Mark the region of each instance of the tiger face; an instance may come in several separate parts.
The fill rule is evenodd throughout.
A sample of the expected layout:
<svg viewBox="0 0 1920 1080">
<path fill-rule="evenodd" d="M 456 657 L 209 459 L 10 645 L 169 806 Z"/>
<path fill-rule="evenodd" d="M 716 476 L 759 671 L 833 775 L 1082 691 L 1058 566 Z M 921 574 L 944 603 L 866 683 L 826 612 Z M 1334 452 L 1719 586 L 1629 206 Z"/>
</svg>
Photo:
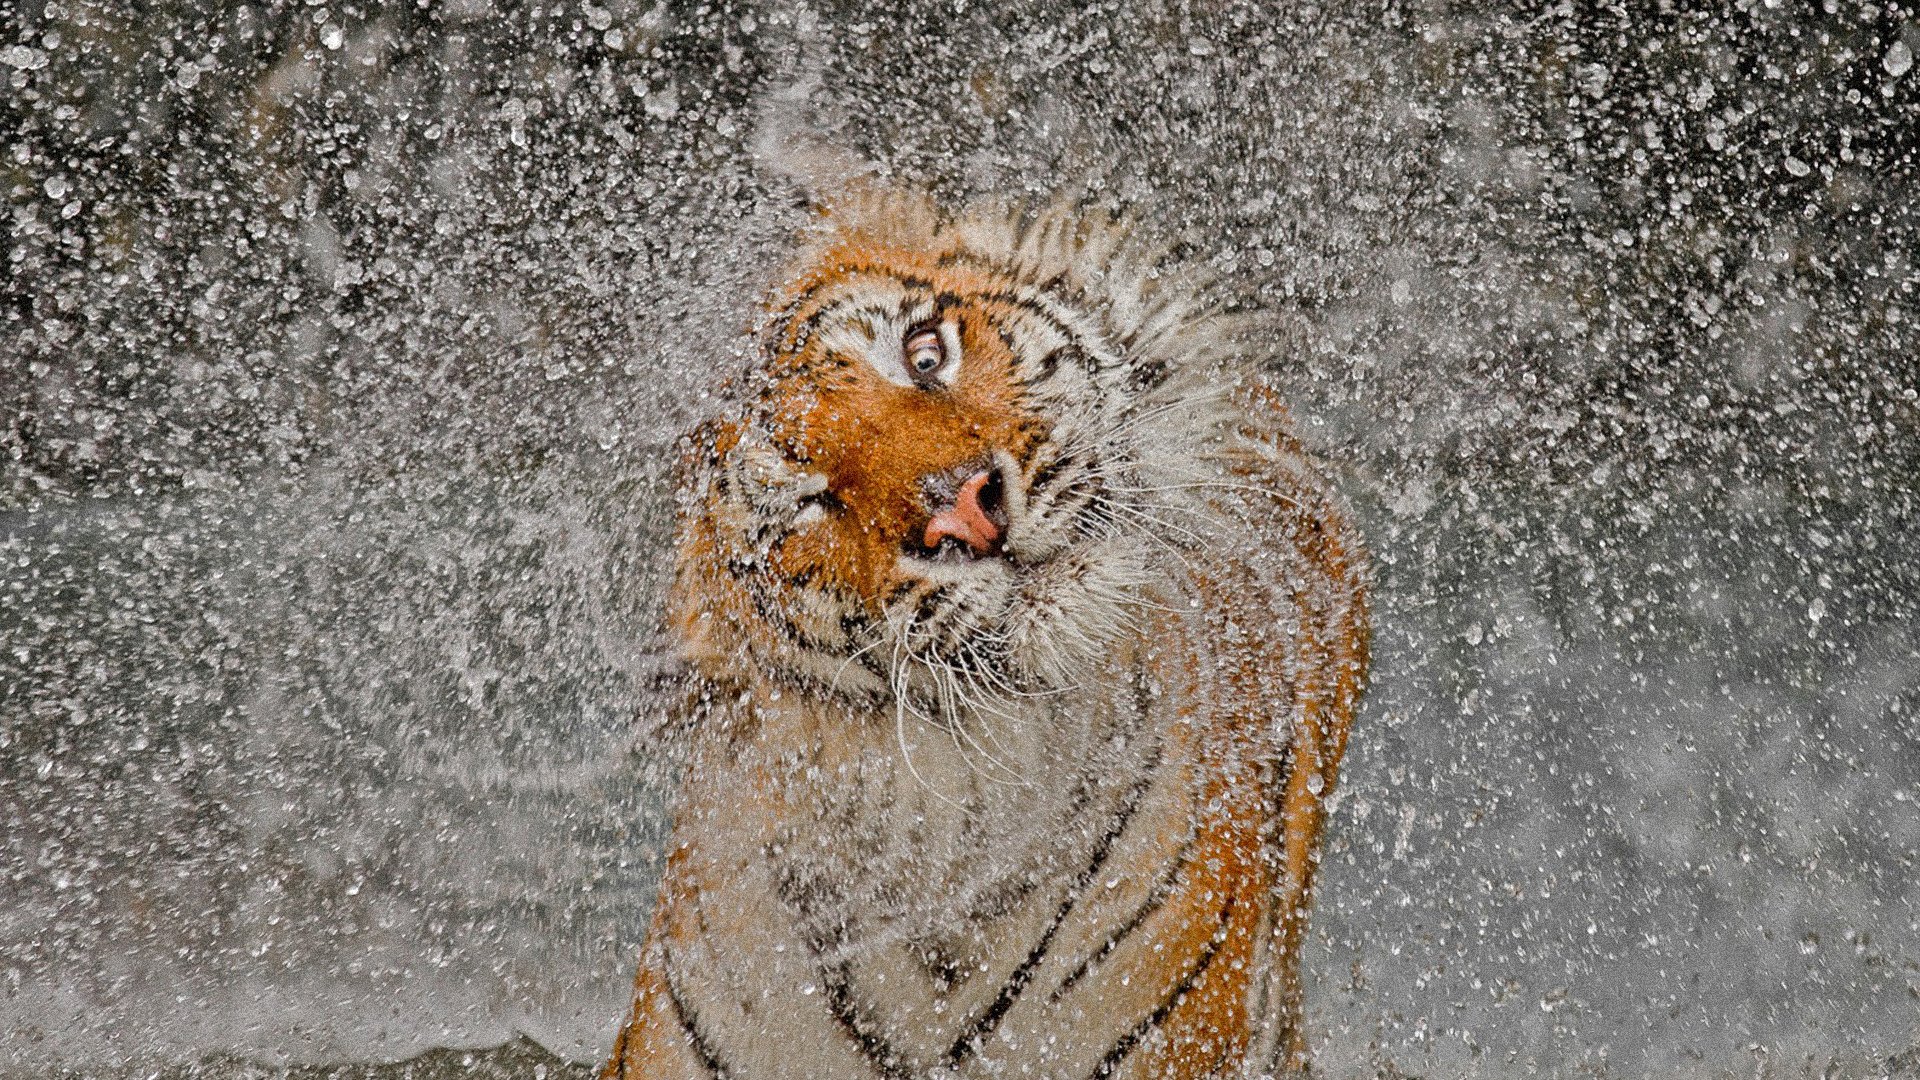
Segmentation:
<svg viewBox="0 0 1920 1080">
<path fill-rule="evenodd" d="M 687 575 L 711 578 L 730 603 L 673 613 L 683 639 L 716 664 L 732 664 L 744 650 L 770 669 L 844 692 L 915 695 L 946 708 L 1075 684 L 1133 617 L 1156 541 L 1165 546 L 1178 526 L 1149 537 L 1158 513 L 1139 505 L 1153 472 L 1146 440 L 1190 439 L 1206 430 L 1189 410 L 1174 433 L 1155 425 L 1154 405 L 1167 373 L 1145 350 L 1132 357 L 1096 314 L 1079 309 L 1071 267 L 1040 287 L 1018 253 L 978 252 L 956 236 L 943 245 L 893 246 L 882 236 L 853 232 L 818 252 L 779 303 L 762 338 L 762 363 L 742 414 L 703 433 L 704 482 L 696 484 L 691 526 L 682 530 L 679 596 L 715 595 L 715 589 L 690 587 Z"/>
</svg>

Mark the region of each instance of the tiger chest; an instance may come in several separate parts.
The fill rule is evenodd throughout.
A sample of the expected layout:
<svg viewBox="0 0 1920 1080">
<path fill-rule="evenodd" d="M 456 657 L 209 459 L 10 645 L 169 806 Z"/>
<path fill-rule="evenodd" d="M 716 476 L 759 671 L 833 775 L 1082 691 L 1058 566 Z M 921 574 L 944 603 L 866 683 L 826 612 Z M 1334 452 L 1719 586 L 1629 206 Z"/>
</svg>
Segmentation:
<svg viewBox="0 0 1920 1080">
<path fill-rule="evenodd" d="M 754 1001 L 779 992 L 757 983 L 770 975 L 795 985 L 873 1058 L 917 1075 L 964 1068 L 1006 1050 L 1016 1036 L 1009 1020 L 1058 1009 L 1100 957 L 1105 935 L 1152 896 L 1161 869 L 1192 827 L 1192 794 L 1151 714 L 1094 700 L 1063 701 L 969 731 L 940 730 L 922 720 L 884 716 L 823 741 L 806 717 L 765 718 L 756 740 L 765 748 L 792 736 L 788 752 L 747 755 L 752 765 L 730 779 L 712 778 L 715 798 L 753 788 L 762 794 L 766 821 L 721 821 L 735 838 L 725 900 L 708 894 L 702 905 L 743 910 L 773 928 L 757 961 L 736 941 L 714 945 L 733 956 L 730 993 L 751 1015 Z"/>
</svg>

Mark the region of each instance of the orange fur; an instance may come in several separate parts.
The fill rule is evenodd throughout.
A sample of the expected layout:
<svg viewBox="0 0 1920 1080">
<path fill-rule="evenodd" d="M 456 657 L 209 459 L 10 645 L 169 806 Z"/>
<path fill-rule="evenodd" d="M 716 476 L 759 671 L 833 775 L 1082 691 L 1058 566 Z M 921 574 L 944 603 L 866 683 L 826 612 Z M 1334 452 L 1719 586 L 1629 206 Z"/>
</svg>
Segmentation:
<svg viewBox="0 0 1920 1080">
<path fill-rule="evenodd" d="M 689 776 L 631 1013 L 603 1077 L 808 1075 L 781 1054 L 854 1077 L 1021 1066 L 1102 1075 L 1192 1079 L 1306 1065 L 1298 968 L 1326 808 L 1367 669 L 1365 558 L 1353 529 L 1225 320 L 1181 298 L 1173 271 L 1130 254 L 1122 227 L 1067 214 L 944 221 L 924 202 L 880 199 L 828 233 L 777 300 L 744 407 L 697 435 L 667 616 L 692 678 Z M 918 774 L 909 747 L 908 707 L 946 724 L 958 760 L 992 759 L 993 717 L 1083 725 L 1131 723 L 1140 802 L 1095 786 L 1086 830 L 1063 833 L 1058 857 L 1030 839 L 1035 867 L 975 924 L 1025 938 L 971 942 L 1002 1001 L 966 999 L 974 969 L 927 976 L 932 1010 L 885 1006 L 916 957 L 941 951 L 910 936 L 914 905 L 882 917 L 826 885 L 828 900 L 759 883 L 844 853 L 854 876 L 870 871 L 831 832 L 882 812 L 848 794 L 869 774 L 915 794 L 890 768 L 902 764 L 922 786 L 930 837 L 947 802 L 960 831 L 927 847 L 927 875 L 970 852 L 996 801 L 1019 799 L 962 772 L 953 801 Z M 1018 463 L 1005 482 L 1026 497 L 1045 490 L 1039 463 L 1095 441 L 1047 403 L 1054 377 L 1036 378 L 1037 339 L 1079 342 L 1060 364 L 1119 365 L 1150 386 L 1159 356 L 1189 366 L 1156 391 L 1102 374 L 1059 393 L 1112 397 L 1102 436 L 1133 456 L 1087 483 L 1120 502 L 1128 491 L 1153 493 L 1108 515 L 1130 547 L 1096 548 L 1086 539 L 1008 551 L 1013 598 L 986 613 L 959 611 L 957 640 L 917 645 L 900 598 L 924 587 L 915 573 L 974 573 L 913 561 L 928 515 L 928 478 Z M 949 384 L 911 384 L 885 366 L 902 325 L 950 326 L 959 364 Z M 1025 668 L 1014 660 L 964 686 L 939 670 L 966 663 L 974 641 L 1025 642 L 1016 629 L 1044 645 Z M 776 925 L 787 903 L 798 925 L 816 904 L 878 937 L 828 942 Z M 1020 624 L 1029 606 L 1101 613 L 1113 592 L 1125 617 Z M 792 508 L 814 485 L 832 496 L 807 525 Z M 769 971 L 714 971 L 729 956 L 766 957 Z M 1150 571 L 1131 578 L 1110 568 L 1132 551 Z M 1009 541 L 1044 534 L 1009 511 Z M 1035 743 L 1051 756 L 1074 744 L 1065 731 Z M 1087 570 L 1076 576 L 1056 566 L 1084 549 Z M 1231 389 L 1219 405 L 1201 407 L 1208 385 Z M 891 668 L 859 657 L 892 646 Z M 1111 821 L 1111 851 L 1089 837 Z"/>
</svg>

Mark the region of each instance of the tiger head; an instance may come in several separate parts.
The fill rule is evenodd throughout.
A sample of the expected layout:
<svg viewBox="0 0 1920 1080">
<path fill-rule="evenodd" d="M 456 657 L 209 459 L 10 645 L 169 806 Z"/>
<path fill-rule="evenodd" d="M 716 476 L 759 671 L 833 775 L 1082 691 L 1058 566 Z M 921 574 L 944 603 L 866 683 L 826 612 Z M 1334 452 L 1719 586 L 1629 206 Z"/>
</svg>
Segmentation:
<svg viewBox="0 0 1920 1080">
<path fill-rule="evenodd" d="M 1194 519 L 1177 520 L 1190 463 L 1221 435 L 1207 372 L 1227 349 L 1225 321 L 1189 305 L 1151 259 L 1130 260 L 1115 222 L 1057 212 L 1024 221 L 1015 213 L 943 222 L 927 204 L 893 198 L 837 215 L 768 312 L 755 369 L 737 410 L 694 434 L 668 618 L 689 661 L 712 676 L 739 678 L 742 667 L 846 694 L 912 696 L 940 707 L 1076 685 L 1135 619 L 1160 559 L 1195 535 Z"/>
</svg>

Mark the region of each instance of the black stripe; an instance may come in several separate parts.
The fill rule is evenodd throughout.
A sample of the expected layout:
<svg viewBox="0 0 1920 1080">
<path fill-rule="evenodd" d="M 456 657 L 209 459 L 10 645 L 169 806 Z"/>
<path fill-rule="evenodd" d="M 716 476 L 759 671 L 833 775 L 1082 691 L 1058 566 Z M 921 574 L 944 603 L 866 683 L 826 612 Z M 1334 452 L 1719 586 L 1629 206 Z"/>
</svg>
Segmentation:
<svg viewBox="0 0 1920 1080">
<path fill-rule="evenodd" d="M 1078 455 L 1072 452 L 1061 452 L 1045 464 L 1035 470 L 1028 482 L 1028 496 L 1030 500 L 1037 499 L 1046 493 L 1046 489 L 1067 469 L 1079 464 Z"/>
<path fill-rule="evenodd" d="M 788 613 L 792 605 L 775 589 L 769 567 L 757 559 L 730 558 L 724 564 L 727 573 L 741 584 L 757 615 L 782 637 L 815 651 L 834 653 L 847 643 L 825 638 L 799 625 Z M 781 585 L 804 588 L 810 586 L 818 576 L 817 568 L 803 568 Z M 855 606 L 836 588 L 818 588 L 811 591 L 821 594 L 844 610 Z M 846 618 L 843 614 L 840 624 L 844 631 Z"/>
<path fill-rule="evenodd" d="M 662 980 L 675 1015 L 690 1046 L 712 1080 L 726 1080 L 731 1074 L 723 1065 L 715 1049 L 700 1029 L 697 1017 L 678 992 L 671 974 L 663 963 Z M 623 1057 L 620 1075 L 624 1076 L 624 1061 Z"/>
<path fill-rule="evenodd" d="M 630 1021 L 629 1024 L 623 1026 L 617 1036 L 613 1049 L 611 1063 L 614 1080 L 626 1080 L 626 1044 L 633 1025 Z"/>
<path fill-rule="evenodd" d="M 1055 495 L 1047 510 L 1050 516 L 1071 523 L 1076 521 L 1083 511 L 1096 505 L 1096 500 L 1100 497 L 1098 484 L 1085 482 L 1093 478 L 1078 478 Z"/>
<path fill-rule="evenodd" d="M 1003 305 L 1037 319 L 1068 340 L 1071 353 L 1091 375 L 1104 366 L 1098 357 L 1084 348 L 1072 327 L 1034 300 L 1012 292 L 989 290 L 961 295 L 948 292 L 934 294 L 936 318 L 963 302 Z M 810 341 L 825 320 L 847 314 L 855 315 L 878 310 L 864 305 L 849 314 L 833 303 L 822 305 L 796 324 L 792 320 L 806 303 L 796 301 L 783 309 L 778 324 L 789 328 L 784 336 L 793 339 L 796 351 Z M 895 282 L 907 290 L 924 293 L 933 292 L 933 283 L 918 278 L 897 276 L 875 267 L 864 267 L 846 272 L 883 278 Z M 1048 370 L 1032 386 L 1049 380 L 1055 372 Z M 828 283 L 823 282 L 808 291 L 805 299 L 810 302 L 813 293 Z M 1010 349 L 1018 356 L 1020 351 L 1009 342 Z M 778 347 L 769 347 L 768 353 L 778 353 Z"/>
<path fill-rule="evenodd" d="M 1016 293 L 995 290 L 968 294 L 968 300 L 987 305 L 997 304 L 1019 314 L 1032 318 L 1076 348 L 1083 348 L 1080 336 L 1070 324 L 1064 321 L 1036 300 Z M 1017 320 L 994 319 L 994 324 L 1000 332 L 1004 342 L 1023 368 L 1033 363 L 1008 335 L 1010 331 L 1017 330 Z M 1044 374 L 1039 381 L 1046 381 Z"/>
<path fill-rule="evenodd" d="M 1065 336 L 1072 337 L 1071 328 L 1056 317 L 1033 299 L 1015 292 L 1000 290 L 969 292 L 968 298 L 976 302 L 995 303 L 1014 308 L 1039 318 L 1051 324 Z"/>
<path fill-rule="evenodd" d="M 890 667 L 884 667 L 871 649 L 856 654 L 855 661 L 858 665 L 883 684 L 891 685 L 893 673 Z"/>
<path fill-rule="evenodd" d="M 958 961 L 935 944 L 914 945 L 924 971 L 935 984 L 937 992 L 944 994 L 950 991 L 972 972 L 971 966 L 963 969 Z"/>
<path fill-rule="evenodd" d="M 977 251 L 955 250 L 943 254 L 936 260 L 936 265 L 943 269 L 964 267 L 1002 278 L 1019 278 L 1023 276 L 1018 266 L 987 256 Z M 1056 284 L 1063 280 L 1065 274 L 1056 274 L 1039 284 L 1043 286 Z M 999 296 L 1004 294 L 997 290 L 989 295 Z"/>
<path fill-rule="evenodd" d="M 805 636 L 797 625 L 793 623 L 787 614 L 781 598 L 769 595 L 765 584 L 766 576 L 759 566 L 746 573 L 734 575 L 743 585 L 756 614 L 767 623 L 781 636 L 789 640 L 798 641 Z M 733 571 L 733 564 L 729 562 L 729 570 Z"/>
<path fill-rule="evenodd" d="M 848 1035 L 878 1072 L 889 1080 L 911 1080 L 912 1074 L 900 1064 L 898 1054 L 860 1013 L 853 999 L 847 963 L 822 968 L 821 974 L 826 990 L 826 999 L 832 1014 L 844 1033 Z"/>
<path fill-rule="evenodd" d="M 1047 353 L 1040 361 L 1040 379 L 1050 379 L 1055 375 L 1062 361 L 1068 361 L 1090 374 L 1096 373 L 1100 368 L 1098 360 L 1076 341 L 1071 341 Z"/>
<path fill-rule="evenodd" d="M 966 1061 L 995 1029 L 1030 981 L 1034 971 L 1046 955 L 1053 939 L 1080 896 L 1105 863 L 1150 788 L 1159 763 L 1158 749 L 1146 766 L 1146 776 L 1132 787 L 1109 829 L 1098 843 L 1090 863 L 1070 885 L 1053 920 L 1029 954 L 1011 974 L 994 1001 L 968 1025 L 946 1054 L 949 1067 L 958 1067 Z"/>
<path fill-rule="evenodd" d="M 769 358 L 779 354 L 786 339 L 792 338 L 795 351 L 804 348 L 811 336 L 819 315 L 818 310 L 804 323 L 796 326 L 794 318 L 814 300 L 819 293 L 830 284 L 838 283 L 830 279 L 821 279 L 788 300 L 765 326 L 762 337 L 763 350 Z"/>
<path fill-rule="evenodd" d="M 1159 875 L 1146 900 L 1118 928 L 1111 932 L 1099 948 L 1063 980 L 1050 996 L 1050 1003 L 1056 1003 L 1095 966 L 1101 963 L 1128 937 L 1165 904 L 1174 892 L 1174 886 L 1190 859 L 1196 836 L 1190 835 L 1175 855 L 1168 868 Z"/>
<path fill-rule="evenodd" d="M 786 333 L 778 336 L 792 339 L 794 352 L 802 351 L 818 331 L 821 323 L 830 316 L 840 314 L 839 304 L 830 303 L 817 308 L 804 319 L 796 323 L 792 320 L 806 304 L 794 303 L 782 312 L 781 325 L 786 328 Z M 811 302 L 814 294 L 830 284 L 839 284 L 835 282 L 822 282 L 809 289 L 806 295 L 807 302 Z M 769 353 L 777 353 L 779 349 L 769 349 Z M 857 314 L 862 309 L 856 308 L 851 314 Z"/>
<path fill-rule="evenodd" d="M 842 614 L 840 621 L 840 629 L 844 637 L 851 642 L 865 635 L 872 627 L 872 620 L 856 606 L 850 606 L 849 610 Z"/>
<path fill-rule="evenodd" d="M 771 322 L 774 328 L 786 328 L 799 311 L 813 302 L 823 291 L 846 284 L 850 279 L 864 276 L 885 278 L 906 284 L 917 279 L 901 278 L 879 264 L 863 263 L 839 263 L 832 268 L 837 276 L 823 276 L 797 294 L 789 298 Z M 814 312 L 807 324 L 810 328 L 816 319 L 833 305 Z M 931 288 L 923 282 L 922 288 Z"/>
<path fill-rule="evenodd" d="M 1148 1033 L 1159 1027 L 1205 974 L 1225 942 L 1225 928 L 1235 906 L 1235 898 L 1230 896 L 1219 914 L 1219 927 L 1192 969 L 1154 1010 L 1116 1043 L 1090 1076 L 1090 1080 L 1101 1080 L 1112 1075 Z"/>
<path fill-rule="evenodd" d="M 825 276 L 788 300 L 770 322 L 772 328 L 791 328 L 793 316 L 810 304 L 825 290 L 843 285 L 858 277 L 878 278 L 895 283 L 905 290 L 926 293 L 936 293 L 936 282 L 912 274 L 901 274 L 882 263 L 860 261 L 840 263 L 832 268 L 835 276 Z M 1001 287 L 962 293 L 941 292 L 935 297 L 940 307 L 952 306 L 965 301 L 998 303 L 1017 308 L 1040 317 L 1065 331 L 1067 327 L 1047 309 L 1028 296 Z M 808 332 L 816 327 L 819 318 L 832 308 L 830 304 L 815 311 L 802 325 Z M 1007 273 L 994 264 L 986 264 L 994 272 Z M 939 263 L 942 267 L 952 265 L 944 256 Z M 1036 291 L 1043 295 L 1047 290 L 1043 288 Z"/>
<path fill-rule="evenodd" d="M 939 594 L 923 600 L 914 622 L 909 624 L 909 630 L 916 629 L 923 633 L 935 655 L 944 660 L 945 647 L 955 639 L 976 636 L 984 629 L 977 613 L 964 603 L 965 596 L 956 598 L 954 594 L 961 586 L 939 586 Z"/>
<path fill-rule="evenodd" d="M 977 927 L 1006 915 L 1035 892 L 1044 882 L 1038 874 L 1030 873 L 1013 883 L 1011 887 L 1001 891 L 987 893 L 966 912 L 964 917 L 970 925 Z"/>
<path fill-rule="evenodd" d="M 1159 387 L 1167 381 L 1171 373 L 1169 365 L 1163 360 L 1138 361 L 1129 371 L 1124 386 L 1130 394 L 1139 394 Z"/>
<path fill-rule="evenodd" d="M 938 584 L 933 586 L 916 601 L 912 623 L 925 627 L 940 614 L 941 607 L 947 600 L 950 593 L 956 586 L 949 584 Z"/>
</svg>

